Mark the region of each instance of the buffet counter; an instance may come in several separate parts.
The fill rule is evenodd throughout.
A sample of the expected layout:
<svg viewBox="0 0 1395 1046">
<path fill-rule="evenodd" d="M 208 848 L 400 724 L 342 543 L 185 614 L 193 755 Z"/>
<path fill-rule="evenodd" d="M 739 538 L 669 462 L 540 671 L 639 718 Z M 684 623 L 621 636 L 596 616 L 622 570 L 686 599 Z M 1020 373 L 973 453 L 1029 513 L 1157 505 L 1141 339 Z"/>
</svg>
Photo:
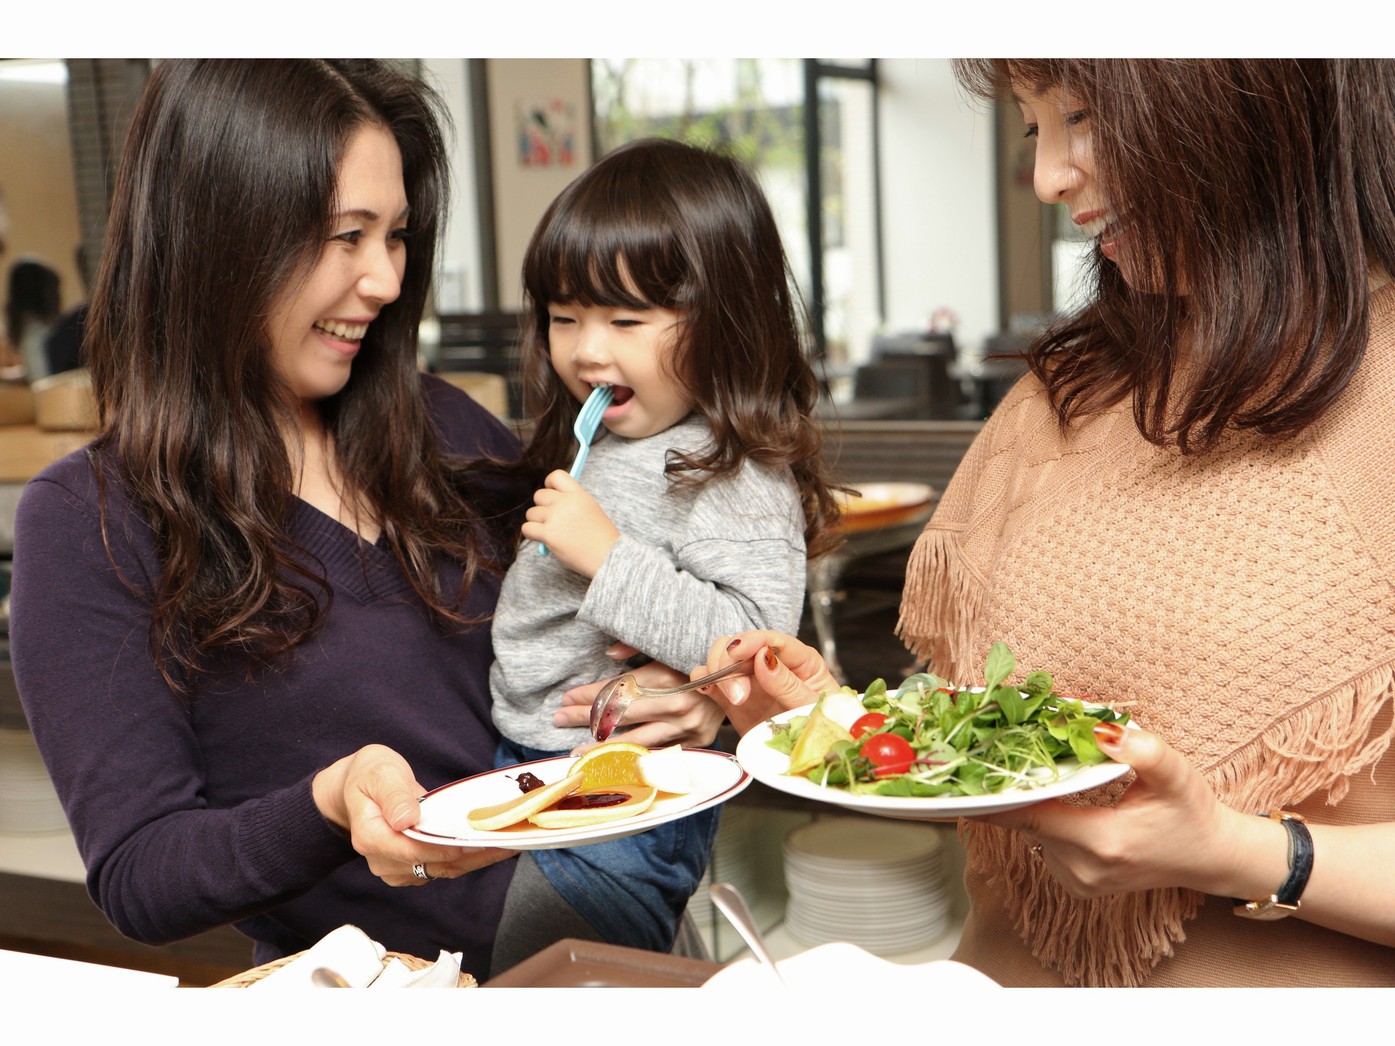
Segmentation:
<svg viewBox="0 0 1395 1046">
<path fill-rule="evenodd" d="M 20 487 L 50 464 L 85 445 L 92 435 L 84 431 L 60 431 L 43 429 L 36 425 L 0 425 L 0 486 Z"/>
</svg>

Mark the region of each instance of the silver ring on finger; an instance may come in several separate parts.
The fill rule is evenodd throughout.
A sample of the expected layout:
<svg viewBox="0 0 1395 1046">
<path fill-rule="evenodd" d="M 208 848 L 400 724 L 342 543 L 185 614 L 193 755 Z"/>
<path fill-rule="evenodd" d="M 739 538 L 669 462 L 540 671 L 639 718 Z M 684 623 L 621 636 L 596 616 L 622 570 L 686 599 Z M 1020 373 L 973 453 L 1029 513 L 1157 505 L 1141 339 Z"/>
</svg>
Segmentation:
<svg viewBox="0 0 1395 1046">
<path fill-rule="evenodd" d="M 429 874 L 424 863 L 414 863 L 412 866 L 412 873 L 415 878 L 424 881 L 431 881 L 438 878 Z"/>
</svg>

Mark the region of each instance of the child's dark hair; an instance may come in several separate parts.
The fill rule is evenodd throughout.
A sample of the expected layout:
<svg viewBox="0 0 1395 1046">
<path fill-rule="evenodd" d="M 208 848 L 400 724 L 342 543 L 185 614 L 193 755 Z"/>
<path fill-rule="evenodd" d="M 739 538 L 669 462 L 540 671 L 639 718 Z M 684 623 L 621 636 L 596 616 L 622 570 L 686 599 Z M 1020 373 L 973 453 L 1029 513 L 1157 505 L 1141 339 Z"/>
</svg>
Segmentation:
<svg viewBox="0 0 1395 1046">
<path fill-rule="evenodd" d="M 747 457 L 768 467 L 790 467 L 800 491 L 806 522 L 806 542 L 811 558 L 836 545 L 838 513 L 821 454 L 821 433 L 813 415 L 821 391 L 806 352 L 800 304 L 769 204 L 746 167 L 726 156 L 666 139 L 643 139 L 614 150 L 569 185 L 548 208 L 530 242 L 522 268 L 526 305 L 523 327 L 524 406 L 536 426 L 523 463 L 541 476 L 568 458 L 579 405 L 554 372 L 548 350 L 549 304 L 562 303 L 624 308 L 663 307 L 683 314 L 671 368 L 712 430 L 713 445 L 701 454 L 674 456 L 666 469 L 674 483 L 697 483 L 738 469 Z"/>
</svg>

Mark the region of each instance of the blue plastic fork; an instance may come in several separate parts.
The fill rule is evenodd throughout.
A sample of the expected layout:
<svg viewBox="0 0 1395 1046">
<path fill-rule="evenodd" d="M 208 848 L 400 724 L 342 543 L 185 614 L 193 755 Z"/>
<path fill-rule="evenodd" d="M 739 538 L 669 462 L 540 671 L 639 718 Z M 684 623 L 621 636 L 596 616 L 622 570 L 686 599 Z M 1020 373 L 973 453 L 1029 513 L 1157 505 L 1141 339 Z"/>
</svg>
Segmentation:
<svg viewBox="0 0 1395 1046">
<path fill-rule="evenodd" d="M 583 405 L 574 424 L 574 434 L 579 444 L 578 452 L 569 471 L 572 478 L 578 478 L 588 456 L 591 443 L 602 421 L 604 412 L 610 404 L 613 397 L 613 387 L 605 384 L 596 387 Z"/>
<path fill-rule="evenodd" d="M 601 423 L 604 412 L 610 404 L 613 396 L 613 388 L 608 385 L 596 386 L 583 405 L 574 424 L 574 433 L 579 445 L 576 456 L 569 470 L 569 474 L 574 478 L 579 478 L 588 456 L 591 443 Z M 539 544 L 539 555 L 548 555 L 548 550 L 545 545 Z"/>
</svg>

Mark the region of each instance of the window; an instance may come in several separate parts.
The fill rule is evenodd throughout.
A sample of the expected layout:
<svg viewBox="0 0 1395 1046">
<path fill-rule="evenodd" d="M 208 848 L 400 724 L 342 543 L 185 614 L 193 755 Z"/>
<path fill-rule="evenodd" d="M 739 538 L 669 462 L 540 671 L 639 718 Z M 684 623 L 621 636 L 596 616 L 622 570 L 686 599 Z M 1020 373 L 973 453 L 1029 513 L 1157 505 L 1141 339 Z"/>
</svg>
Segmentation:
<svg viewBox="0 0 1395 1046">
<path fill-rule="evenodd" d="M 876 62 L 830 64 L 811 59 L 592 59 L 591 79 L 597 157 L 626 142 L 644 136 L 674 137 L 697 145 L 726 147 L 753 169 L 772 206 L 796 280 L 808 308 L 816 354 L 837 369 L 863 360 L 882 315 L 879 220 L 876 187 Z"/>
</svg>

